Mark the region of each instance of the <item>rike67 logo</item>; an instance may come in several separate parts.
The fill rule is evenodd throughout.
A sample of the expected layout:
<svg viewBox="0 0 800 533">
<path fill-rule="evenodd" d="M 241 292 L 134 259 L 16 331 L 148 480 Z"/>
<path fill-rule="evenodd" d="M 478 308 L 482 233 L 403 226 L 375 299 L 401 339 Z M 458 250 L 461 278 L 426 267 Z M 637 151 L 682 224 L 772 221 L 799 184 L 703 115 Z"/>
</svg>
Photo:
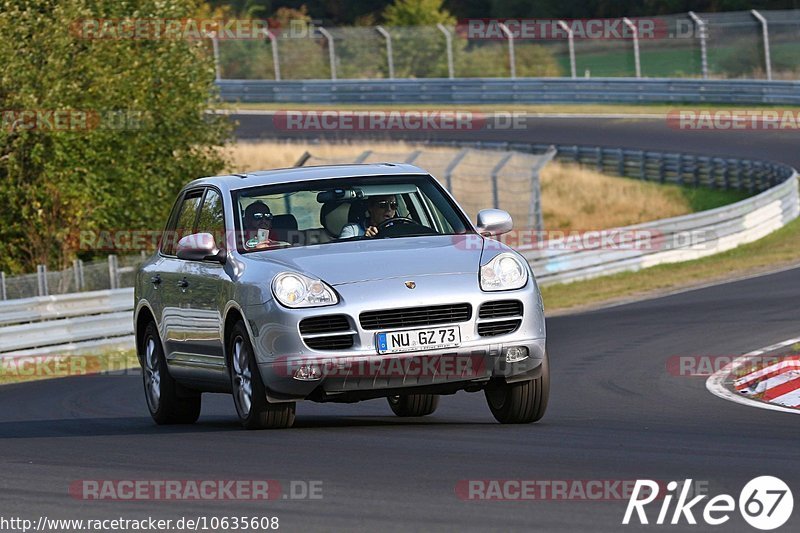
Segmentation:
<svg viewBox="0 0 800 533">
<path fill-rule="evenodd" d="M 681 486 L 677 481 L 670 481 L 666 487 L 666 494 L 659 494 L 659 484 L 651 480 L 637 480 L 621 523 L 625 525 L 638 521 L 642 526 L 650 523 L 644 507 L 663 496 L 655 524 L 680 524 L 684 520 L 691 525 L 697 525 L 696 512 L 706 524 L 715 526 L 725 524 L 737 507 L 737 502 L 732 495 L 723 494 L 712 497 L 701 506 L 701 502 L 709 496 L 705 494 L 690 498 L 692 479 L 686 479 Z M 760 476 L 749 481 L 744 487 L 738 497 L 738 509 L 746 523 L 759 530 L 773 530 L 785 524 L 791 516 L 793 508 L 793 495 L 788 485 L 778 478 L 771 476 Z M 673 500 L 677 498 L 675 506 L 671 509 Z"/>
</svg>

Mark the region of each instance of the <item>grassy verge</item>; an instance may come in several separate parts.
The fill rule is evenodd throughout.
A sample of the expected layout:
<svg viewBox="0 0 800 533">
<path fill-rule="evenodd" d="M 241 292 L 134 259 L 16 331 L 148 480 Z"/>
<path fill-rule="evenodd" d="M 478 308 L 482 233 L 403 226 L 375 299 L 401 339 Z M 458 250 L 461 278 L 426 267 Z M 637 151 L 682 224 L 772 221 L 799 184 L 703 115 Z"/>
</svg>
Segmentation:
<svg viewBox="0 0 800 533">
<path fill-rule="evenodd" d="M 688 262 L 656 266 L 636 272 L 625 273 L 589 280 L 543 287 L 542 291 L 546 310 L 550 312 L 586 307 L 674 290 L 682 288 L 779 268 L 800 262 L 800 219 L 796 219 L 783 228 L 759 240 L 716 255 Z"/>
<path fill-rule="evenodd" d="M 23 382 L 74 376 L 80 376 L 97 374 L 116 375 L 128 375 L 134 372 L 138 374 L 138 368 L 139 364 L 134 350 L 112 350 L 93 354 L 81 355 L 56 355 L 26 356 L 15 358 L 0 358 L 0 385 Z"/>
<path fill-rule="evenodd" d="M 796 107 L 786 106 L 751 105 L 695 104 L 520 104 L 516 103 L 471 105 L 467 104 L 345 104 L 265 103 L 230 103 L 218 106 L 222 110 L 259 110 L 268 111 L 291 110 L 451 110 L 470 110 L 474 112 L 519 112 L 553 114 L 648 114 L 666 115 L 670 111 L 685 109 L 690 110 L 696 109 L 711 110 L 747 110 L 796 111 Z"/>
</svg>

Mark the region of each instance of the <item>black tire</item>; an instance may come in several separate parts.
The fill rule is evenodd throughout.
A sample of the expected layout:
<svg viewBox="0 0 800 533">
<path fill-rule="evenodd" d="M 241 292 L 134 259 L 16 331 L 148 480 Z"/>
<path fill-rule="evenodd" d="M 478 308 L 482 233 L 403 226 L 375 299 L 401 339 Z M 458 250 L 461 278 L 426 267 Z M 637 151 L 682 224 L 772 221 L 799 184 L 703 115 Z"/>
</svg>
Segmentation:
<svg viewBox="0 0 800 533">
<path fill-rule="evenodd" d="M 387 398 L 389 404 L 393 412 L 400 417 L 419 417 L 431 414 L 435 411 L 438 406 L 439 400 L 439 395 L 431 394 L 413 394 L 405 395 L 391 396 Z"/>
<path fill-rule="evenodd" d="M 510 384 L 502 383 L 489 385 L 485 390 L 487 403 L 493 415 L 498 422 L 506 424 L 519 424 L 536 422 L 542 418 L 547 408 L 550 386 L 549 364 L 547 355 L 545 355 L 542 365 L 542 373 L 539 378 Z"/>
<path fill-rule="evenodd" d="M 292 426 L 295 420 L 296 402 L 280 403 L 271 403 L 267 400 L 265 388 L 255 360 L 254 352 L 247 330 L 240 320 L 233 328 L 228 342 L 229 370 L 234 401 L 237 414 L 242 425 L 247 429 L 271 429 L 288 428 Z"/>
<path fill-rule="evenodd" d="M 162 345 L 155 322 L 150 322 L 145 329 L 140 347 L 141 351 L 140 356 L 143 368 L 143 382 L 146 402 L 150 413 L 154 421 L 159 425 L 180 424 L 192 424 L 198 420 L 201 409 L 201 393 L 187 390 L 175 381 L 169 373 Z"/>
</svg>

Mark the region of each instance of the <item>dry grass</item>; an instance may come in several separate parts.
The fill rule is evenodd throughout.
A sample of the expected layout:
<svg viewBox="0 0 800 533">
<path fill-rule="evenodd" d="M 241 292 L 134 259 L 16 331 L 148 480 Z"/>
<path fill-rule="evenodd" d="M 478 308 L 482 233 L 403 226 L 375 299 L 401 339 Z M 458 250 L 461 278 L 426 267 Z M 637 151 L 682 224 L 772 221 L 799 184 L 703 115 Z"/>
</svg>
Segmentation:
<svg viewBox="0 0 800 533">
<path fill-rule="evenodd" d="M 678 187 L 666 186 L 653 183 L 636 181 L 626 178 L 612 177 L 572 164 L 551 163 L 542 171 L 542 204 L 545 224 L 548 229 L 575 229 L 580 230 L 615 227 L 686 214 L 692 211 L 690 204 Z"/>
<path fill-rule="evenodd" d="M 553 162 L 546 166 L 542 174 L 542 202 L 546 227 L 550 229 L 590 229 L 614 227 L 685 214 L 692 211 L 691 205 L 679 188 L 607 176 L 592 170 L 573 165 Z M 313 163 L 350 163 L 365 150 L 383 153 L 407 154 L 415 149 L 413 145 L 401 143 L 337 144 L 304 144 L 280 142 L 268 142 L 250 143 L 240 142 L 228 148 L 229 159 L 232 163 L 228 171 L 247 171 L 291 167 L 306 150 L 315 156 Z M 456 149 L 440 147 L 426 147 L 426 151 L 456 154 Z M 482 199 L 458 198 L 468 204 L 486 202 Z M 490 162 L 497 158 L 487 155 L 486 168 L 492 168 Z"/>
</svg>

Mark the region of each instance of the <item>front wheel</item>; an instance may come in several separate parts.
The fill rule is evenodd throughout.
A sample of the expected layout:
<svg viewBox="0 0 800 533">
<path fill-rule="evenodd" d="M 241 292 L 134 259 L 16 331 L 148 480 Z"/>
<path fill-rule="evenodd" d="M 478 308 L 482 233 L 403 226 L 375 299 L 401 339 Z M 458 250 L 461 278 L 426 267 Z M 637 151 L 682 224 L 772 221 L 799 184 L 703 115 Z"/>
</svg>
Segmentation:
<svg viewBox="0 0 800 533">
<path fill-rule="evenodd" d="M 546 354 L 542 364 L 542 372 L 539 378 L 510 384 L 505 383 L 489 385 L 485 390 L 485 394 L 488 405 L 495 419 L 500 423 L 513 424 L 531 423 L 540 420 L 546 411 L 549 396 L 550 382 L 548 358 Z"/>
<path fill-rule="evenodd" d="M 201 394 L 183 389 L 172 377 L 169 372 L 155 322 L 150 322 L 146 327 L 141 348 L 143 352 L 141 358 L 143 365 L 143 380 L 145 396 L 149 411 L 154 421 L 159 425 L 174 424 L 192 424 L 198 419 L 201 409 Z"/>
<path fill-rule="evenodd" d="M 255 359 L 254 353 L 247 330 L 241 321 L 234 326 L 230 339 L 229 345 L 231 382 L 235 407 L 241 423 L 247 429 L 274 429 L 291 427 L 294 423 L 296 406 L 295 402 L 287 403 L 270 403 L 266 397 L 266 392 Z"/>
<path fill-rule="evenodd" d="M 392 410 L 397 416 L 404 417 L 419 417 L 428 415 L 433 413 L 438 406 L 440 396 L 432 394 L 412 394 L 406 395 L 391 396 L 387 398 L 389 404 Z"/>
</svg>

